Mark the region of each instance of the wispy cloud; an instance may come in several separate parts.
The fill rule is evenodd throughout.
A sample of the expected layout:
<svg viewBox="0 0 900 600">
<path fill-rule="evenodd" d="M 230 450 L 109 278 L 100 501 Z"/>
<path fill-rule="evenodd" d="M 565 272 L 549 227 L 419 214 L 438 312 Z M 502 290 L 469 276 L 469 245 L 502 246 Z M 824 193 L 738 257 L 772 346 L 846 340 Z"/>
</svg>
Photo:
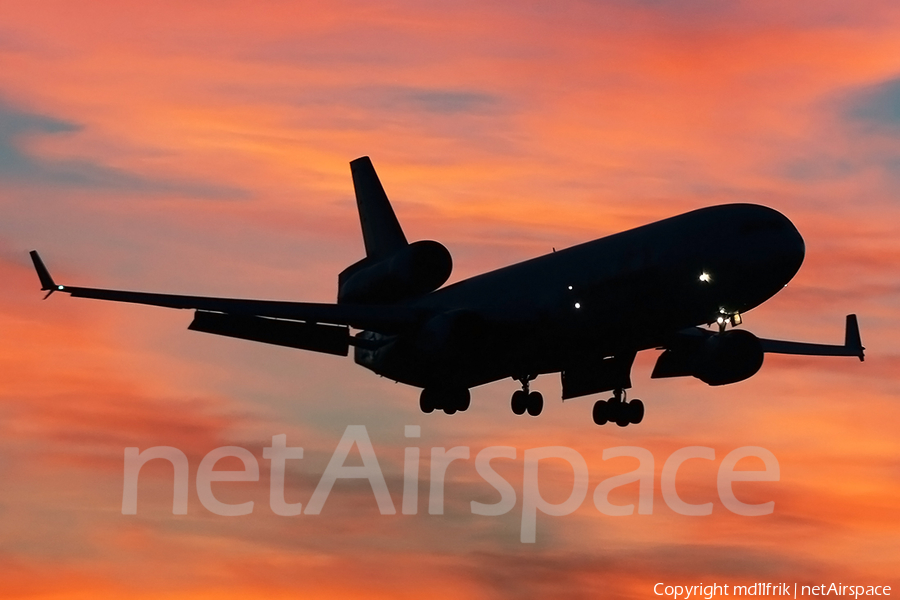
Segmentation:
<svg viewBox="0 0 900 600">
<path fill-rule="evenodd" d="M 859 90 L 852 94 L 847 111 L 849 117 L 877 128 L 895 133 L 900 132 L 900 78 L 885 81 L 873 86 L 868 86 Z"/>
<path fill-rule="evenodd" d="M 199 182 L 168 180 L 144 176 L 84 159 L 62 159 L 46 158 L 28 150 L 27 144 L 31 139 L 46 136 L 60 136 L 77 133 L 82 130 L 82 126 L 76 123 L 46 115 L 32 113 L 15 108 L 6 103 L 0 102 L 0 179 L 15 184 L 24 184 L 47 188 L 81 188 L 114 190 L 142 194 L 179 192 L 189 196 L 224 199 L 244 198 L 247 193 L 238 189 Z"/>
</svg>

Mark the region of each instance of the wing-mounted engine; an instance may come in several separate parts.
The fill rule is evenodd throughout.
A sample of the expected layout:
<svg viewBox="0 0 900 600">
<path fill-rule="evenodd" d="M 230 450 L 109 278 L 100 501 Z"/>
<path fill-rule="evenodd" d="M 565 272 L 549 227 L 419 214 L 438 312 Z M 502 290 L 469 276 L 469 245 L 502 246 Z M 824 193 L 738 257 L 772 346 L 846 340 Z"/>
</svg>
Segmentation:
<svg viewBox="0 0 900 600">
<path fill-rule="evenodd" d="M 650 378 L 660 378 L 686 376 L 693 376 L 712 386 L 724 385 L 741 381 L 753 376 L 762 367 L 764 356 L 762 342 L 753 334 L 744 330 L 733 330 L 717 333 L 699 329 L 693 329 L 679 335 L 677 340 L 660 355 Z"/>
<path fill-rule="evenodd" d="M 379 304 L 401 301 L 429 293 L 437 289 L 447 281 L 452 271 L 452 258 L 448 250 L 440 243 L 426 240 L 412 243 L 381 259 L 366 258 L 345 269 L 339 276 L 338 303 Z"/>
<path fill-rule="evenodd" d="M 761 367 L 766 353 L 815 356 L 852 356 L 864 361 L 864 349 L 862 345 L 857 317 L 852 314 L 846 317 L 844 343 L 839 345 L 786 341 L 760 338 L 747 331 L 739 330 L 721 331 L 717 333 L 698 328 L 692 328 L 679 332 L 658 358 L 651 378 L 693 376 L 712 386 L 724 385 L 741 381 L 753 376 Z"/>
</svg>

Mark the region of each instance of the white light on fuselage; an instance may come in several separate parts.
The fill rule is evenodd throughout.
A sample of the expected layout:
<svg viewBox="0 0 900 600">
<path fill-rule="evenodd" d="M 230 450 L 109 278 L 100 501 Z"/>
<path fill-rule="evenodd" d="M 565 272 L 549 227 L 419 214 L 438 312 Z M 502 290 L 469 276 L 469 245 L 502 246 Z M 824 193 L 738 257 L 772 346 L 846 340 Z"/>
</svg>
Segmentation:
<svg viewBox="0 0 900 600">
<path fill-rule="evenodd" d="M 569 291 L 573 290 L 573 286 L 569 285 L 568 288 L 568 290 L 571 290 Z"/>
<path fill-rule="evenodd" d="M 581 308 L 581 304 L 578 302 L 577 301 L 574 305 L 574 306 L 576 309 L 580 309 Z"/>
<path fill-rule="evenodd" d="M 710 274 L 706 272 L 702 272 L 700 276 L 699 277 L 699 281 L 707 283 L 711 282 L 711 278 Z"/>
</svg>

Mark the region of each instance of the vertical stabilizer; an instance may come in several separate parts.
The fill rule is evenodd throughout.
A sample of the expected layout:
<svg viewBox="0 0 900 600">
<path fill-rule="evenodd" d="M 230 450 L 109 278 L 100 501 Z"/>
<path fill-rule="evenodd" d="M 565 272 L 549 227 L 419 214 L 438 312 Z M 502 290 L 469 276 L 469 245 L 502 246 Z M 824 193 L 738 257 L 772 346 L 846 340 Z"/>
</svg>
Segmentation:
<svg viewBox="0 0 900 600">
<path fill-rule="evenodd" d="M 408 243 L 369 157 L 365 156 L 350 162 L 353 181 L 367 257 L 377 259 L 386 257 L 406 247 Z"/>
</svg>

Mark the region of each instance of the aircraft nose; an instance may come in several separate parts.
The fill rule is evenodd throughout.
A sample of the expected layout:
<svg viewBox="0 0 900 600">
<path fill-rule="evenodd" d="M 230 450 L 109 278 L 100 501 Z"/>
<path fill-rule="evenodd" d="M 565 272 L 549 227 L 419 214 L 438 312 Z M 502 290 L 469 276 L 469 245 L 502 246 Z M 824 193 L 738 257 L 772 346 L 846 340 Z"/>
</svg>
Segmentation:
<svg viewBox="0 0 900 600">
<path fill-rule="evenodd" d="M 740 234 L 753 240 L 753 245 L 764 257 L 762 263 L 769 272 L 767 278 L 780 286 L 787 284 L 798 271 L 805 257 L 805 244 L 802 236 L 797 228 L 787 217 L 775 210 L 765 207 L 757 207 L 757 211 L 753 218 L 746 220 L 741 226 Z"/>
<path fill-rule="evenodd" d="M 772 245 L 773 261 L 779 265 L 781 274 L 786 284 L 799 270 L 805 257 L 805 243 L 801 234 L 794 224 L 786 216 L 778 214 L 782 221 L 782 225 L 776 236 L 776 241 Z"/>
<path fill-rule="evenodd" d="M 786 238 L 785 242 L 787 258 L 788 262 L 794 265 L 793 274 L 798 271 L 805 257 L 805 243 L 802 236 L 797 228 L 788 219 L 789 230 L 786 234 Z"/>
</svg>

